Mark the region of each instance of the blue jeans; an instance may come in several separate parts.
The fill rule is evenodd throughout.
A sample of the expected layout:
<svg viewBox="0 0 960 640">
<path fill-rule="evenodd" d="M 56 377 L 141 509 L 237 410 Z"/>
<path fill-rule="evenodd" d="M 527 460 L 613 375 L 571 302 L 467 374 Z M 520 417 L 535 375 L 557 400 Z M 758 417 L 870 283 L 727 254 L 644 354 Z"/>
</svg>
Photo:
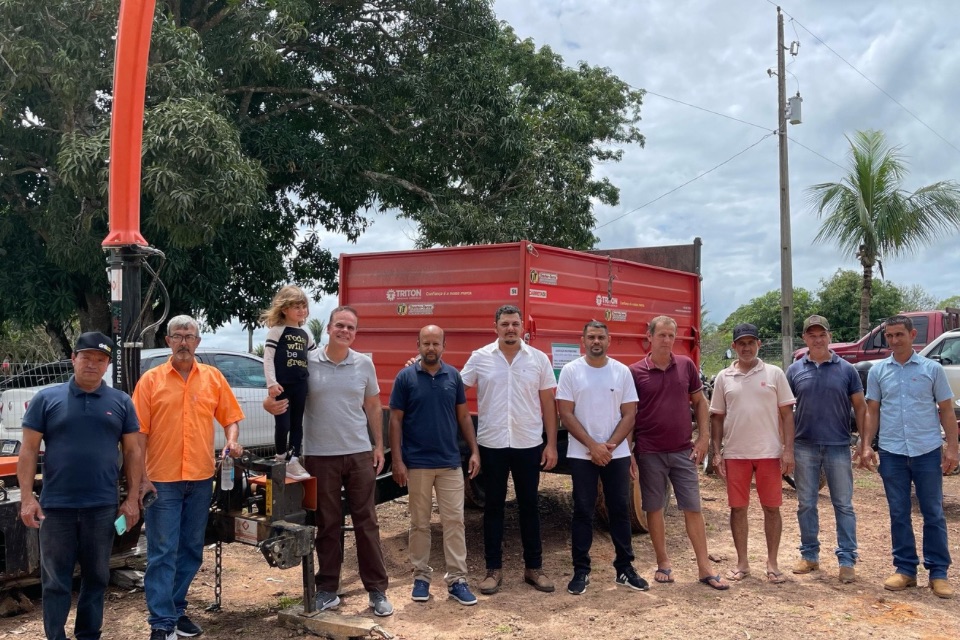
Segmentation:
<svg viewBox="0 0 960 640">
<path fill-rule="evenodd" d="M 893 562 L 897 573 L 912 577 L 916 576 L 919 562 L 911 514 L 911 483 L 914 487 L 923 519 L 923 563 L 929 574 L 930 579 L 946 579 L 951 560 L 948 547 L 945 515 L 943 509 L 941 450 L 937 448 L 928 453 L 913 457 L 890 453 L 881 449 L 879 453 L 880 461 L 879 473 L 883 481 L 890 513 Z"/>
<path fill-rule="evenodd" d="M 204 535 L 212 499 L 212 479 L 200 481 L 156 482 L 157 500 L 143 512 L 147 541 L 147 566 L 144 578 L 146 602 L 150 613 L 148 623 L 152 629 L 173 630 L 179 617 L 184 614 L 187 605 L 186 596 L 189 587 L 202 563 Z"/>
<path fill-rule="evenodd" d="M 634 555 L 632 548 L 632 534 L 628 508 L 631 457 L 612 459 L 607 466 L 598 466 L 589 460 L 568 458 L 568 464 L 571 471 L 573 490 L 573 515 L 571 529 L 571 540 L 572 558 L 575 572 L 589 573 L 591 569 L 590 551 L 594 535 L 593 522 L 598 492 L 598 481 L 602 483 L 608 519 L 609 533 L 615 549 L 614 567 L 618 573 L 632 566 Z"/>
<path fill-rule="evenodd" d="M 43 619 L 46 637 L 50 640 L 65 640 L 65 626 L 71 605 L 74 566 L 79 562 L 81 573 L 81 582 L 74 633 L 77 640 L 98 640 L 101 636 L 105 590 L 110 578 L 109 562 L 115 534 L 113 524 L 118 512 L 117 504 L 102 507 L 84 508 L 53 508 L 44 510 L 45 517 L 39 532 Z"/>
<path fill-rule="evenodd" d="M 815 562 L 819 562 L 819 523 L 818 508 L 820 475 L 822 470 L 825 476 L 836 519 L 837 545 L 835 552 L 841 567 L 853 567 L 857 559 L 856 518 L 853 507 L 853 481 L 850 445 L 817 445 L 796 441 L 794 445 L 795 463 L 795 478 L 798 502 L 797 516 L 801 537 L 800 553 L 803 558 Z"/>
</svg>

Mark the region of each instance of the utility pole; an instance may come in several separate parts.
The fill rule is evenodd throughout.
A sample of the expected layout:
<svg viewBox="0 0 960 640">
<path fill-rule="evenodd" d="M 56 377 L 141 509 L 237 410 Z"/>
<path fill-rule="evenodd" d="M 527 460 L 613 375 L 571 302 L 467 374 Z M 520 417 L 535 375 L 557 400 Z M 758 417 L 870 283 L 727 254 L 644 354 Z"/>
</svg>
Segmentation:
<svg viewBox="0 0 960 640">
<path fill-rule="evenodd" d="M 783 15 L 778 5 L 778 38 L 777 47 L 778 73 L 778 121 L 780 203 L 781 261 L 781 308 L 782 356 L 784 369 L 791 363 L 793 351 L 793 337 L 792 333 L 794 324 L 791 227 L 790 212 L 788 161 L 787 113 L 785 78 L 785 54 L 783 20 Z"/>
</svg>

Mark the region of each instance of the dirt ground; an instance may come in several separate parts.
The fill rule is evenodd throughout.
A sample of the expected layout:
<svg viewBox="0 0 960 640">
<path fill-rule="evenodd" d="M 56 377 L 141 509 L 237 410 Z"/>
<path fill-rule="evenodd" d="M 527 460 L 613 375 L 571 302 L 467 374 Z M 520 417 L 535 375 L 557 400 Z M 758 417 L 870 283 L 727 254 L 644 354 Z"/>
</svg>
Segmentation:
<svg viewBox="0 0 960 640">
<path fill-rule="evenodd" d="M 667 511 L 668 544 L 674 564 L 675 584 L 653 584 L 653 554 L 647 535 L 634 536 L 637 570 L 652 583 L 650 591 L 638 593 L 613 586 L 612 545 L 603 527 L 598 525 L 594 539 L 592 583 L 584 595 L 576 597 L 565 592 L 571 573 L 569 542 L 570 478 L 544 473 L 541 485 L 545 570 L 557 583 L 557 592 L 543 595 L 524 584 L 515 503 L 508 503 L 503 590 L 494 596 L 481 596 L 478 606 L 464 607 L 445 597 L 440 571 L 436 572 L 431 601 L 417 604 L 409 599 L 412 579 L 406 556 L 408 515 L 405 498 L 380 506 L 382 539 L 392 583 L 388 594 L 397 612 L 377 622 L 398 638 L 413 640 L 445 639 L 686 638 L 700 635 L 718 639 L 789 638 L 955 638 L 960 632 L 960 600 L 939 600 L 930 592 L 922 566 L 917 588 L 900 593 L 884 592 L 881 582 L 892 571 L 887 510 L 880 480 L 876 474 L 857 470 L 855 498 L 861 554 L 856 584 L 839 585 L 832 550 L 835 543 L 833 516 L 826 489 L 820 493 L 822 571 L 795 577 L 789 571 L 797 557 L 796 494 L 785 485 L 780 563 L 790 580 L 776 586 L 763 581 L 764 547 L 761 510 L 754 500 L 750 513 L 750 553 L 753 575 L 722 593 L 697 583 L 696 565 L 675 506 Z M 271 570 L 255 549 L 237 544 L 225 546 L 223 611 L 211 614 L 202 608 L 213 599 L 214 559 L 212 547 L 190 593 L 190 616 L 205 628 L 204 639 L 298 638 L 299 632 L 278 626 L 277 611 L 301 598 L 300 569 Z M 709 546 L 721 574 L 735 564 L 722 480 L 707 475 L 701 479 Z M 104 640 L 146 639 L 149 634 L 143 593 L 112 588 L 108 594 Z M 373 618 L 357 576 L 353 544 L 348 540 L 340 613 Z M 960 559 L 960 477 L 945 477 L 945 503 L 952 556 Z M 483 578 L 481 512 L 469 509 L 466 516 L 471 585 Z M 38 601 L 36 611 L 0 620 L 0 638 L 43 638 Z M 434 567 L 443 567 L 439 525 L 434 518 Z M 914 524 L 920 539 L 919 513 L 915 511 Z"/>
</svg>

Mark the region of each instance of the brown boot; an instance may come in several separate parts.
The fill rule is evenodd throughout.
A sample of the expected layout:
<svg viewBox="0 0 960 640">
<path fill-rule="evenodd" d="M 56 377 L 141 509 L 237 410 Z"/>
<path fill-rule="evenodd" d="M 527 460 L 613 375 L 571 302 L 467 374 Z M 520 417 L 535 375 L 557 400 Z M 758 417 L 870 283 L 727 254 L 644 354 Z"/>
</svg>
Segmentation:
<svg viewBox="0 0 960 640">
<path fill-rule="evenodd" d="M 916 578 L 899 573 L 895 573 L 886 579 L 883 585 L 886 590 L 895 591 L 902 591 L 908 588 L 915 587 L 917 586 Z"/>
<path fill-rule="evenodd" d="M 938 598 L 950 599 L 954 597 L 954 591 L 947 579 L 931 579 L 929 582 L 930 587 Z"/>
<path fill-rule="evenodd" d="M 502 582 L 502 573 L 500 569 L 487 570 L 486 576 L 479 586 L 480 594 L 489 595 L 497 593 L 500 589 Z"/>
<path fill-rule="evenodd" d="M 531 585 L 540 592 L 553 592 L 555 589 L 554 583 L 544 574 L 542 568 L 532 569 L 524 569 L 524 582 Z"/>
<path fill-rule="evenodd" d="M 809 560 L 801 557 L 796 564 L 792 571 L 795 574 L 807 574 L 811 572 L 819 570 L 819 562 Z"/>
</svg>

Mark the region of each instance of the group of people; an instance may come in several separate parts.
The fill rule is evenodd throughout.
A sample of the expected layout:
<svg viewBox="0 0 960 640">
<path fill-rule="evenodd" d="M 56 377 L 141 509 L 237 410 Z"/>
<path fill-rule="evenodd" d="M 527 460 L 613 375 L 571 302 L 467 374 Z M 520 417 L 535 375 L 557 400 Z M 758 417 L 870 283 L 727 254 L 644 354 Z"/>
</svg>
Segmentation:
<svg viewBox="0 0 960 640">
<path fill-rule="evenodd" d="M 717 376 L 710 408 L 714 467 L 726 479 L 730 513 L 730 526 L 739 561 L 726 578 L 739 581 L 750 574 L 747 550 L 747 510 L 750 482 L 753 477 L 763 512 L 767 552 L 766 579 L 777 584 L 786 580 L 777 563 L 781 531 L 781 474 L 795 473 L 801 553 L 792 571 L 798 575 L 820 570 L 818 499 L 821 474 L 825 477 L 836 520 L 838 580 L 843 583 L 855 582 L 858 551 L 853 494 L 853 464 L 876 470 L 874 439 L 878 434 L 879 469 L 889 508 L 894 573 L 882 583 L 886 590 L 899 591 L 916 586 L 919 562 L 912 520 L 911 493 L 916 494 L 923 520 L 923 562 L 932 592 L 941 599 L 955 596 L 946 574 L 951 563 L 943 504 L 943 474 L 958 467 L 958 425 L 953 411 L 951 390 L 940 363 L 919 356 L 912 347 L 916 332 L 909 317 L 899 315 L 886 319 L 883 332 L 892 354 L 869 369 L 865 393 L 856 369 L 829 349 L 831 337 L 828 319 L 814 314 L 803 322 L 803 339 L 809 351 L 784 371 L 757 358 L 760 339 L 755 325 L 739 324 L 732 331 L 737 359 Z M 860 436 L 852 456 L 850 437 L 851 412 Z"/>
<path fill-rule="evenodd" d="M 482 595 L 495 595 L 503 585 L 504 512 L 511 475 L 518 505 L 524 582 L 545 593 L 556 589 L 544 570 L 538 501 L 540 472 L 556 466 L 558 417 L 570 435 L 567 456 L 573 487 L 571 595 L 583 594 L 590 583 L 593 521 L 598 485 L 602 484 L 614 550 L 614 584 L 641 592 L 650 586 L 635 570 L 628 507 L 631 479 L 638 479 L 656 564 L 654 582 L 675 582 L 666 543 L 664 510 L 671 485 L 695 556 L 699 582 L 720 591 L 751 574 L 747 550 L 750 484 L 755 481 L 763 514 L 767 553 L 764 577 L 773 584 L 786 580 L 777 562 L 781 533 L 781 474 L 795 472 L 801 545 L 794 574 L 820 569 L 817 503 L 820 475 L 824 472 L 837 519 L 839 581 L 854 582 L 857 551 L 849 429 L 851 407 L 862 439 L 854 455 L 865 468 L 875 465 L 872 438 L 879 432 L 879 468 L 889 503 L 895 572 L 883 585 L 891 591 L 915 586 L 919 562 L 911 519 L 911 489 L 915 487 L 923 518 L 923 559 L 934 594 L 952 598 L 941 475 L 958 464 L 958 441 L 950 390 L 939 364 L 915 355 L 911 319 L 899 315 L 886 321 L 885 335 L 894 353 L 870 371 L 866 394 L 853 367 L 829 351 L 830 325 L 821 315 L 805 319 L 802 335 L 810 351 L 785 371 L 758 358 L 760 342 L 756 326 L 741 323 L 732 331 L 736 361 L 718 374 L 711 403 L 704 396 L 699 370 L 691 358 L 673 353 L 678 323 L 665 315 L 648 323 L 649 354 L 629 367 L 607 356 L 611 338 L 607 325 L 591 320 L 583 329 L 584 356 L 564 365 L 557 380 L 547 355 L 524 342 L 521 310 L 506 304 L 495 311 L 496 341 L 473 352 L 461 372 L 443 361 L 444 330 L 429 324 L 418 332 L 418 359 L 398 372 L 388 406 L 393 479 L 410 492 L 409 558 L 413 568 L 412 600 L 430 600 L 430 521 L 435 493 L 443 532 L 444 580 L 449 597 L 466 606 L 478 603 L 467 582 L 461 439 L 468 447 L 466 473 L 471 480 L 483 469 L 486 498 L 483 515 L 485 576 L 478 586 Z M 48 639 L 64 639 L 74 565 L 79 561 L 82 577 L 75 629 L 77 640 L 99 638 L 114 525 L 134 526 L 143 511 L 148 541 L 145 587 L 152 640 L 196 636 L 203 632 L 187 615 L 187 591 L 200 565 L 215 468 L 213 420 L 225 430 L 224 456 L 240 457 L 239 424 L 244 416 L 222 373 L 195 360 L 200 328 L 191 317 L 177 316 L 168 322 L 166 340 L 172 351 L 170 361 L 145 373 L 131 398 L 102 382 L 116 345 L 102 333 L 81 334 L 73 353 L 75 373 L 68 383 L 40 391 L 26 412 L 18 475 L 22 491 L 21 518 L 28 527 L 40 527 L 44 625 Z M 355 532 L 359 575 L 374 615 L 393 614 L 375 504 L 375 482 L 385 463 L 380 391 L 372 359 L 352 349 L 360 319 L 354 309 L 341 305 L 330 314 L 323 347 L 287 328 L 271 332 L 272 348 L 287 360 L 267 371 L 270 389 L 263 406 L 277 417 L 277 452 L 294 471 L 316 477 L 316 609 L 338 606 L 341 558 L 342 490 Z M 697 471 L 707 454 L 726 485 L 737 564 L 721 577 L 710 565 Z M 280 301 L 293 311 L 273 316 L 275 323 L 294 329 L 305 320 L 305 301 L 294 295 Z M 31 493 L 41 442 L 46 448 L 43 492 L 39 500 Z M 117 446 L 122 449 L 128 496 L 119 504 Z M 464 388 L 477 388 L 478 426 L 474 430 Z"/>
</svg>

